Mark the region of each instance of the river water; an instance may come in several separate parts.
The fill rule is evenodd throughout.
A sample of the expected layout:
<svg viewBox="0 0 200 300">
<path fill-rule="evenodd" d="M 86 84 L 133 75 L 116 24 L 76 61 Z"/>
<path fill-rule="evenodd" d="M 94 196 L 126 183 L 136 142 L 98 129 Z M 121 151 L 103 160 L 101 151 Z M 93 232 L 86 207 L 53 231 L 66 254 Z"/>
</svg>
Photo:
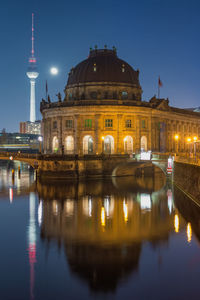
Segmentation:
<svg viewBox="0 0 200 300">
<path fill-rule="evenodd" d="M 160 175 L 150 179 L 129 177 L 101 180 L 95 180 L 76 182 L 34 182 L 34 171 L 29 169 L 27 165 L 17 162 L 7 162 L 1 161 L 0 166 L 0 281 L 0 299 L 4 300 L 11 299 L 113 299 L 199 299 L 200 287 L 199 283 L 200 273 L 200 210 L 181 192 L 171 185 L 170 180 L 166 180 Z M 21 169 L 21 176 L 17 172 L 19 164 Z M 12 178 L 12 169 L 15 169 L 15 176 Z"/>
</svg>

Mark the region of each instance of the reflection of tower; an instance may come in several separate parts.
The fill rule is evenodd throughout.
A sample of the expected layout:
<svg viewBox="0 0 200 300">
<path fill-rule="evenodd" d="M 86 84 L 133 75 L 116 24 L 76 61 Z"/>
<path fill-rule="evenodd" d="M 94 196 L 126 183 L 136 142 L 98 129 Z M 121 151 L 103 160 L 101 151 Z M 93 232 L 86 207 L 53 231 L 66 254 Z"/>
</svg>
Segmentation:
<svg viewBox="0 0 200 300">
<path fill-rule="evenodd" d="M 26 73 L 28 77 L 30 80 L 30 122 L 35 122 L 36 118 L 35 107 L 35 81 L 39 74 L 36 67 L 36 59 L 34 55 L 34 21 L 33 23 L 34 18 L 34 14 L 32 14 L 32 45 L 31 56 L 29 59 L 29 65 L 27 73 Z"/>
<path fill-rule="evenodd" d="M 29 204 L 29 220 L 28 237 L 28 241 L 29 245 L 28 249 L 29 255 L 30 273 L 30 299 L 34 299 L 33 291 L 34 287 L 34 265 L 36 262 L 36 231 L 35 212 L 35 195 L 34 193 L 30 193 Z"/>
</svg>

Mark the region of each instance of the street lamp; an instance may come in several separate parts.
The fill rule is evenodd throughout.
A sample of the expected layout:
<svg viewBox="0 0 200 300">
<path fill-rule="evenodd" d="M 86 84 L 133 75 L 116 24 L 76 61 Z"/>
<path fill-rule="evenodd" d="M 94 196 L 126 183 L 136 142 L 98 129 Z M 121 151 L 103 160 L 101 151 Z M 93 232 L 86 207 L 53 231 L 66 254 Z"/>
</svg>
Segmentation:
<svg viewBox="0 0 200 300">
<path fill-rule="evenodd" d="M 103 135 L 101 139 L 102 139 L 102 153 L 104 153 L 104 141 L 105 137 Z"/>
<path fill-rule="evenodd" d="M 177 134 L 176 133 L 174 137 L 175 141 L 175 152 L 178 153 L 178 149 L 179 151 L 178 146 L 179 135 Z"/>
<path fill-rule="evenodd" d="M 43 152 L 42 151 L 42 145 L 43 137 L 41 136 L 38 137 L 39 145 L 39 153 Z"/>
</svg>

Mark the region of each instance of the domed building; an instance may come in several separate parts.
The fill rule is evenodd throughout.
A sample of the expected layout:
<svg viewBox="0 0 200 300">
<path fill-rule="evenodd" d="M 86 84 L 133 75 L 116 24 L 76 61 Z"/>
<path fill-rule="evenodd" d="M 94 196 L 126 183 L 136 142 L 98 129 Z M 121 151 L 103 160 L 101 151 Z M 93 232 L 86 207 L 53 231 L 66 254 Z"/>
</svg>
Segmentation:
<svg viewBox="0 0 200 300">
<path fill-rule="evenodd" d="M 189 148 L 185 138 L 200 135 L 200 117 L 199 113 L 171 107 L 170 108 L 168 99 L 157 99 L 155 96 L 148 101 L 142 101 L 142 90 L 139 80 L 139 71 L 134 69 L 125 61 L 118 58 L 115 47 L 112 50 L 106 49 L 90 50 L 89 57 L 70 70 L 68 78 L 67 84 L 64 90 L 65 96 L 62 101 L 60 93 L 56 102 L 42 100 L 41 105 L 41 112 L 43 117 L 44 153 L 87 154 L 115 154 L 130 153 L 149 150 L 162 152 L 175 151 L 187 151 Z M 174 139 L 175 134 L 179 137 L 178 141 Z"/>
</svg>

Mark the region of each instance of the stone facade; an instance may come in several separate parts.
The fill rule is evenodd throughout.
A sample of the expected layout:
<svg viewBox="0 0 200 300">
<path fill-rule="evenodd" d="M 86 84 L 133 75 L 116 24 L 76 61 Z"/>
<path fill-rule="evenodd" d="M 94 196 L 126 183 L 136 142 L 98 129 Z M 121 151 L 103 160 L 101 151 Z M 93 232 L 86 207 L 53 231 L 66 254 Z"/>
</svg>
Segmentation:
<svg viewBox="0 0 200 300">
<path fill-rule="evenodd" d="M 80 155 L 87 154 L 101 154 L 99 153 L 111 154 L 136 153 L 144 150 L 148 150 L 162 152 L 184 152 L 189 151 L 190 146 L 186 139 L 200 136 L 200 114 L 182 109 L 174 108 L 169 106 L 168 100 L 153 97 L 149 102 L 141 101 L 141 96 L 142 90 L 138 81 L 139 71 L 135 71 L 126 63 L 116 57 L 116 53 L 109 50 L 111 52 L 100 50 L 91 53 L 91 57 L 79 64 L 70 72 L 68 82 L 65 88 L 65 97 L 62 101 L 58 96 L 58 102 L 54 102 L 42 100 L 41 105 L 41 110 L 43 118 L 44 153 L 76 154 Z M 178 141 L 173 137 L 178 134 Z M 103 74 L 105 74 L 105 82 L 102 78 Z M 108 71 L 112 69 L 116 71 Z"/>
</svg>

